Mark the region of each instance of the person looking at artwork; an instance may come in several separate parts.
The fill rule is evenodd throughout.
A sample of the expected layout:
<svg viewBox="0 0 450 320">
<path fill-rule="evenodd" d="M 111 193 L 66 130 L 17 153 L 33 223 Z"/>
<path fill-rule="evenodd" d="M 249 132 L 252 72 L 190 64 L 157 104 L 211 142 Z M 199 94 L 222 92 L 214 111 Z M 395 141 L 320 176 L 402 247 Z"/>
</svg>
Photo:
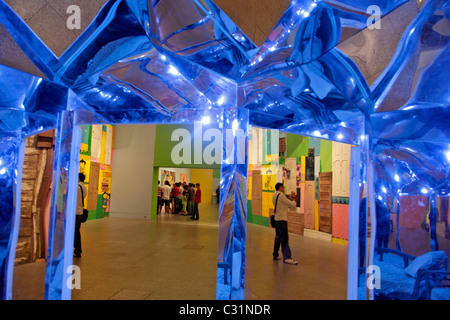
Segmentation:
<svg viewBox="0 0 450 320">
<path fill-rule="evenodd" d="M 172 191 L 173 195 L 173 206 L 172 213 L 177 214 L 179 213 L 180 207 L 180 197 L 179 199 L 180 191 L 180 187 L 179 189 L 180 184 L 178 183 L 174 183 Z"/>
<path fill-rule="evenodd" d="M 161 205 L 162 190 L 162 186 L 160 186 L 160 182 L 158 179 L 158 190 L 157 207 L 157 214 L 159 214 L 160 213 Z"/>
<path fill-rule="evenodd" d="M 274 186 L 276 191 L 273 197 L 274 210 L 275 222 L 275 229 L 276 233 L 274 243 L 273 260 L 279 260 L 279 254 L 280 244 L 282 251 L 283 259 L 284 263 L 295 265 L 299 264 L 296 260 L 292 259 L 291 252 L 289 244 L 289 240 L 287 218 L 288 208 L 295 208 L 297 204 L 294 200 L 296 198 L 296 194 L 292 192 L 289 198 L 285 196 L 284 191 L 284 187 L 282 183 L 278 183 Z"/>
<path fill-rule="evenodd" d="M 183 188 L 182 194 L 182 200 L 181 215 L 187 215 L 187 198 L 188 192 L 187 188 Z"/>
<path fill-rule="evenodd" d="M 189 183 L 188 193 L 187 202 L 188 200 L 187 207 L 188 215 L 191 215 L 191 217 L 194 213 L 194 208 L 195 190 L 194 185 L 193 183 Z"/>
<path fill-rule="evenodd" d="M 169 181 L 166 180 L 163 187 L 162 188 L 162 195 L 161 199 L 162 199 L 160 206 L 160 212 L 162 208 L 162 206 L 165 206 L 165 212 L 166 214 L 170 213 L 170 203 L 171 189 Z"/>
<path fill-rule="evenodd" d="M 84 199 L 87 195 L 87 189 L 85 185 L 84 186 L 85 176 L 83 173 L 79 173 L 79 176 L 77 189 L 77 195 L 76 218 L 75 223 L 74 246 L 74 256 L 80 259 L 82 253 L 81 242 L 81 233 L 80 231 L 84 206 Z"/>
<path fill-rule="evenodd" d="M 197 190 L 195 191 L 194 202 L 194 213 L 191 219 L 195 220 L 199 220 L 199 209 L 198 207 L 201 202 L 201 193 L 200 184 L 196 182 L 196 186 Z"/>
</svg>

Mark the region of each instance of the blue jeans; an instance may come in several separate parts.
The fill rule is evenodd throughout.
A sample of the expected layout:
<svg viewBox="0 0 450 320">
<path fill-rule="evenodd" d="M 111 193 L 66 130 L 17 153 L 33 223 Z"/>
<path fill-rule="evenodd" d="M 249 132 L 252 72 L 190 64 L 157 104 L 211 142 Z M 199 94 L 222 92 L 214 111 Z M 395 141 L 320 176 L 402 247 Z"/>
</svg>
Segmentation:
<svg viewBox="0 0 450 320">
<path fill-rule="evenodd" d="M 194 201 L 190 200 L 188 200 L 187 205 L 187 211 L 189 215 L 193 215 L 194 213 Z"/>
<path fill-rule="evenodd" d="M 289 244 L 289 240 L 288 231 L 287 221 L 276 221 L 275 224 L 275 228 L 276 234 L 274 242 L 273 259 L 278 258 L 279 254 L 278 253 L 281 244 L 281 247 L 283 256 L 283 260 L 290 259 L 291 259 L 291 252 Z"/>
</svg>

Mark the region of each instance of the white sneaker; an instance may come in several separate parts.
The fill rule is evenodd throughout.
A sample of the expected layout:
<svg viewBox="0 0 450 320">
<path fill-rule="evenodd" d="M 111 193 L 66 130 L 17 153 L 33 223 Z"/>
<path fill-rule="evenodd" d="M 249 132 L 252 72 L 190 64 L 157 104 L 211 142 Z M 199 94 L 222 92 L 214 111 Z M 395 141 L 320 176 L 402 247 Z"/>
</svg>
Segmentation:
<svg viewBox="0 0 450 320">
<path fill-rule="evenodd" d="M 295 260 L 291 259 L 287 259 L 283 261 L 285 262 L 284 263 L 293 265 L 297 265 L 299 263 Z"/>
</svg>

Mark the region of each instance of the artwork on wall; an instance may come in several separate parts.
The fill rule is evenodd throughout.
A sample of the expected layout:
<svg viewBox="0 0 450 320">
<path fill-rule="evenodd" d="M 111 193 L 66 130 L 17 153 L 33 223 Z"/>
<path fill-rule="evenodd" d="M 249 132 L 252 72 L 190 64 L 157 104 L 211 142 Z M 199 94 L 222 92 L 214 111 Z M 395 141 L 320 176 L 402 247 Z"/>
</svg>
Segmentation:
<svg viewBox="0 0 450 320">
<path fill-rule="evenodd" d="M 162 170 L 161 175 L 161 179 L 162 183 L 165 183 L 165 181 L 169 181 L 170 185 L 172 185 L 175 181 L 175 172 L 170 171 L 166 170 Z"/>
<path fill-rule="evenodd" d="M 85 154 L 80 154 L 79 171 L 79 173 L 83 173 L 85 176 L 85 181 L 83 182 L 87 183 L 89 182 L 89 178 L 90 174 L 89 175 L 90 167 L 90 156 L 84 155 Z"/>
<path fill-rule="evenodd" d="M 91 161 L 94 162 L 100 162 L 101 153 L 102 139 L 102 131 L 103 133 L 102 125 L 93 125 L 92 127 L 91 142 Z"/>
<path fill-rule="evenodd" d="M 276 176 L 277 171 L 277 167 L 275 166 L 263 166 L 262 173 L 263 177 L 262 181 L 263 185 L 263 190 L 274 191 L 276 182 L 277 174 Z"/>
<path fill-rule="evenodd" d="M 314 148 L 309 148 L 308 152 L 308 156 L 306 158 L 305 176 L 305 180 L 308 181 L 314 181 L 315 169 L 315 152 Z"/>
<path fill-rule="evenodd" d="M 105 213 L 109 213 L 109 208 L 111 192 L 111 181 L 112 173 L 109 165 L 101 164 L 100 167 L 100 172 L 98 188 L 98 195 L 101 195 L 102 207 L 102 214 Z"/>
<path fill-rule="evenodd" d="M 183 173 L 180 173 L 180 182 L 182 183 L 187 182 L 185 183 L 189 182 L 186 180 L 188 180 L 187 178 L 187 174 Z"/>
<path fill-rule="evenodd" d="M 106 165 L 111 165 L 112 159 L 112 150 L 113 132 L 113 128 L 110 126 L 106 126 L 106 132 L 104 153 L 105 157 L 104 162 Z"/>
<path fill-rule="evenodd" d="M 80 149 L 80 153 L 86 155 L 90 155 L 90 133 L 91 133 L 89 125 L 81 125 L 82 132 L 81 145 Z"/>
</svg>

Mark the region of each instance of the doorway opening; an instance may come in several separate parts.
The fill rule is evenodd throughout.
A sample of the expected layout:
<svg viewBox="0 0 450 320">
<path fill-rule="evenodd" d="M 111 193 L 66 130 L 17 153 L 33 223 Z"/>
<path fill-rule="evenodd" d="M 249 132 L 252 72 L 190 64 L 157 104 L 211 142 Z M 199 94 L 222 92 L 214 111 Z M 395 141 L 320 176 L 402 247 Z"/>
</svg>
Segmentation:
<svg viewBox="0 0 450 320">
<path fill-rule="evenodd" d="M 251 294 L 267 299 L 347 299 L 347 265 L 349 233 L 350 167 L 352 145 L 343 143 L 282 132 L 275 130 L 252 127 L 249 137 L 249 170 L 248 221 L 256 225 L 264 226 L 263 231 L 249 224 L 247 247 L 246 287 Z M 271 260 L 273 248 L 274 229 L 270 228 L 269 219 L 274 209 L 273 196 L 275 192 L 275 184 L 281 182 L 285 186 L 285 194 L 295 193 L 297 206 L 288 211 L 288 220 L 289 240 L 293 257 L 297 258 L 301 267 L 283 266 L 274 266 Z M 253 265 L 258 248 L 264 256 L 259 260 L 259 269 L 270 276 L 268 283 L 273 283 L 273 290 L 262 291 L 258 285 L 256 275 L 261 272 Z M 315 279 L 323 285 L 321 293 L 304 279 Z M 269 261 L 268 265 L 261 269 L 262 261 Z"/>
</svg>

